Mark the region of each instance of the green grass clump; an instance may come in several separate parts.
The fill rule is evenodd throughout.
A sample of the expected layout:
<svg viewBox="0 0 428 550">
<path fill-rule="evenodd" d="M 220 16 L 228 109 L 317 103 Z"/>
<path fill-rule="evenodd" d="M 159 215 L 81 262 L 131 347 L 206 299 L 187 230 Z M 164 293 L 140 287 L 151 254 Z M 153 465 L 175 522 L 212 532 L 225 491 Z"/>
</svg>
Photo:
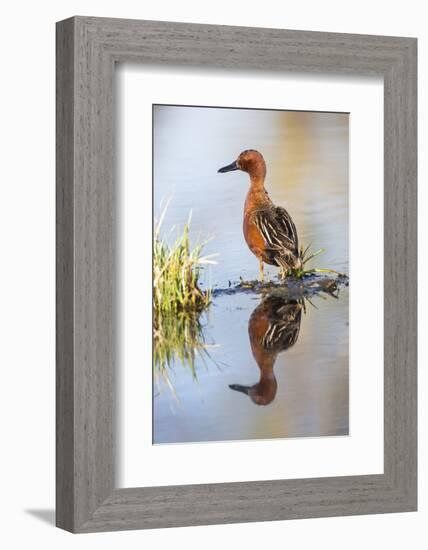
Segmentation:
<svg viewBox="0 0 428 550">
<path fill-rule="evenodd" d="M 200 311 L 208 307 L 211 301 L 211 290 L 208 286 L 206 291 L 201 290 L 199 284 L 202 271 L 206 264 L 213 264 L 212 256 L 201 256 L 205 243 L 201 243 L 191 247 L 189 237 L 190 215 L 188 221 L 174 243 L 170 246 L 166 241 L 160 237 L 160 230 L 166 208 L 164 210 L 154 232 L 153 259 L 153 282 L 154 286 L 153 299 L 153 306 L 155 313 L 170 314 L 181 312 L 191 312 Z"/>
<path fill-rule="evenodd" d="M 343 275 L 337 271 L 332 269 L 322 268 L 317 268 L 305 269 L 306 264 L 311 260 L 325 251 L 322 248 L 314 252 L 310 252 L 311 243 L 306 248 L 300 247 L 300 257 L 302 264 L 300 268 L 296 269 L 291 269 L 287 274 L 297 279 L 301 279 L 307 275 L 315 273 L 333 273 L 339 275 Z"/>
</svg>

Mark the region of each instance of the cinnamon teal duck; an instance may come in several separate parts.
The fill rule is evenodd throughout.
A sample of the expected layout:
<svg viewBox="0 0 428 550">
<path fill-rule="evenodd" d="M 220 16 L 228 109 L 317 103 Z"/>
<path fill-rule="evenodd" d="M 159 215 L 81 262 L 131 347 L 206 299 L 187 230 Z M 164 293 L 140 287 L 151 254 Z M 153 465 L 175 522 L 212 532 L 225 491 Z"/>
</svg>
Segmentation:
<svg viewBox="0 0 428 550">
<path fill-rule="evenodd" d="M 230 164 L 219 169 L 219 174 L 236 170 L 240 170 L 248 173 L 250 177 L 250 187 L 245 200 L 243 224 L 243 233 L 248 246 L 260 263 L 260 279 L 264 281 L 263 263 L 278 266 L 281 270 L 283 278 L 292 269 L 299 269 L 302 265 L 298 244 L 298 237 L 296 227 L 290 215 L 283 207 L 274 205 L 265 188 L 266 168 L 266 163 L 261 153 L 255 150 L 250 149 L 242 152 L 236 160 Z"/>
</svg>

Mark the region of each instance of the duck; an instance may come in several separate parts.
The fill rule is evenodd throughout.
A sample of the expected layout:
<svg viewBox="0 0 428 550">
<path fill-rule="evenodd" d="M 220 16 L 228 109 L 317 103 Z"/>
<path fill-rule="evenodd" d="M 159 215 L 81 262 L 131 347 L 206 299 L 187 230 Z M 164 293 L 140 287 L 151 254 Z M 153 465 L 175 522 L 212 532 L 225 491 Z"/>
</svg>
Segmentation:
<svg viewBox="0 0 428 550">
<path fill-rule="evenodd" d="M 282 280 L 292 270 L 302 268 L 302 261 L 299 249 L 297 229 L 290 215 L 284 207 L 275 205 L 270 198 L 265 188 L 266 171 L 266 163 L 261 153 L 253 149 L 248 149 L 241 152 L 237 159 L 230 164 L 218 169 L 218 173 L 224 173 L 239 170 L 248 173 L 250 180 L 250 186 L 245 199 L 243 219 L 243 232 L 245 240 L 249 248 L 259 261 L 260 280 L 264 282 L 264 264 L 274 265 L 280 268 Z"/>
<path fill-rule="evenodd" d="M 285 299 L 279 296 L 269 295 L 257 306 L 251 315 L 248 324 L 248 332 L 252 354 L 260 370 L 259 382 L 251 386 L 236 384 L 229 385 L 229 389 L 245 394 L 257 405 L 269 405 L 275 398 L 277 391 L 277 382 L 274 372 L 274 366 L 279 353 L 288 349 L 296 343 L 299 336 L 302 317 L 303 304 L 300 300 L 292 299 Z"/>
</svg>

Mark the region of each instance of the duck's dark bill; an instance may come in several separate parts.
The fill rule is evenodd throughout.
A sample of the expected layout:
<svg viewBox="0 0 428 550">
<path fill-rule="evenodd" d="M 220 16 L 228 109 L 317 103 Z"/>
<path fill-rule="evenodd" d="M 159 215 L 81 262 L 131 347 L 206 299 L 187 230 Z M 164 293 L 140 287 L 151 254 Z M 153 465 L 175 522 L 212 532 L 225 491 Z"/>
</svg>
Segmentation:
<svg viewBox="0 0 428 550">
<path fill-rule="evenodd" d="M 239 168 L 236 161 L 234 161 L 234 162 L 228 165 L 223 167 L 218 170 L 218 173 L 223 173 L 231 171 L 238 170 Z"/>
<path fill-rule="evenodd" d="M 229 387 L 231 389 L 245 394 L 248 395 L 251 388 L 251 386 L 247 386 L 236 384 L 230 384 Z"/>
</svg>

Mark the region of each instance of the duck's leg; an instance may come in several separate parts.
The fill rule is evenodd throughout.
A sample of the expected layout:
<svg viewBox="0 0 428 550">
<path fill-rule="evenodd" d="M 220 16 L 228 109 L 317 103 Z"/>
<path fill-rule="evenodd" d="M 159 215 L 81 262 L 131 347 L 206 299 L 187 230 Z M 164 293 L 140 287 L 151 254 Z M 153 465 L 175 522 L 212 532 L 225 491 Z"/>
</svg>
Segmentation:
<svg viewBox="0 0 428 550">
<path fill-rule="evenodd" d="M 260 281 L 263 282 L 264 282 L 264 273 L 263 260 L 261 259 L 259 259 L 259 265 Z"/>
</svg>

